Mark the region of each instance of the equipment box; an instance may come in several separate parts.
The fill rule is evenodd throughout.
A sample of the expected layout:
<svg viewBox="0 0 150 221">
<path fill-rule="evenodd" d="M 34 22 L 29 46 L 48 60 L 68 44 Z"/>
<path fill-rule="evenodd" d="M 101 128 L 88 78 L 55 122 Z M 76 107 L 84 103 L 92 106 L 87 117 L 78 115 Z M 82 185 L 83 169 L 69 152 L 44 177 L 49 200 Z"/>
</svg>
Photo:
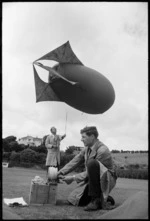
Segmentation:
<svg viewBox="0 0 150 221">
<path fill-rule="evenodd" d="M 31 183 L 30 193 L 29 198 L 29 203 L 30 205 L 37 204 L 56 204 L 57 187 L 57 183 L 55 184 L 48 184 L 50 185 L 42 184 L 37 184 Z"/>
</svg>

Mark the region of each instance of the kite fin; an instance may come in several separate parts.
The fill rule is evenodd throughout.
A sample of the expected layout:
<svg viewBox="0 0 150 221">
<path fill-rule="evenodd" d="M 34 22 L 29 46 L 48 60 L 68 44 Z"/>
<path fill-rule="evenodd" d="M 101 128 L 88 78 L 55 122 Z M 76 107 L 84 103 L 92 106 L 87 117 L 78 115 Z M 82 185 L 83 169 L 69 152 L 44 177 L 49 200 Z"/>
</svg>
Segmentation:
<svg viewBox="0 0 150 221">
<path fill-rule="evenodd" d="M 33 64 L 34 75 L 35 83 L 36 98 L 36 102 L 47 101 L 58 101 L 62 102 L 61 101 L 58 97 L 54 91 L 51 87 L 49 83 L 46 83 L 39 78 L 41 77 L 39 77 L 35 68 Z"/>
<path fill-rule="evenodd" d="M 60 63 L 64 63 L 75 64 L 83 65 L 81 61 L 80 61 L 74 53 L 68 40 L 66 43 L 57 48 L 43 56 L 36 60 L 36 61 L 41 60 L 52 60 L 56 61 Z"/>
</svg>

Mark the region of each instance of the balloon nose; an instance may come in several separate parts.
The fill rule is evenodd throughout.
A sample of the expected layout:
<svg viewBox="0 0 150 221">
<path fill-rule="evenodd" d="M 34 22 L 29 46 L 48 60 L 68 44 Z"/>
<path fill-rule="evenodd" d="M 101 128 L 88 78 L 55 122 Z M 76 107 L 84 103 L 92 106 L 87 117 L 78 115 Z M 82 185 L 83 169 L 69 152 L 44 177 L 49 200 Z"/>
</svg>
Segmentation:
<svg viewBox="0 0 150 221">
<path fill-rule="evenodd" d="M 49 167 L 48 172 L 48 178 L 51 180 L 56 180 L 57 178 L 58 168 L 54 167 Z"/>
</svg>

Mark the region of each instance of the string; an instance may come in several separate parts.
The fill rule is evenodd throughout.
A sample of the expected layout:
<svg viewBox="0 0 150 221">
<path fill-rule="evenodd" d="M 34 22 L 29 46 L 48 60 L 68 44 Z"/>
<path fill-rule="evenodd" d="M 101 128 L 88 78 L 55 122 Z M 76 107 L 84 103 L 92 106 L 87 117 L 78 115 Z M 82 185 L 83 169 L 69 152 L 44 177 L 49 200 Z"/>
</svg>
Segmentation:
<svg viewBox="0 0 150 221">
<path fill-rule="evenodd" d="M 66 110 L 66 114 L 65 127 L 65 133 L 66 135 L 67 123 L 67 112 Z"/>
</svg>

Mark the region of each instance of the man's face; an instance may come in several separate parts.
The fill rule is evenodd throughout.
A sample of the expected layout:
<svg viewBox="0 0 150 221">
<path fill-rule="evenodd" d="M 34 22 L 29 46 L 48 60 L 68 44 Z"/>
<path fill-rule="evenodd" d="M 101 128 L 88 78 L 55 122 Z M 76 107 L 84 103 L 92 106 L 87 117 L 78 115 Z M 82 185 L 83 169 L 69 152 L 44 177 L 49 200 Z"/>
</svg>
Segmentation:
<svg viewBox="0 0 150 221">
<path fill-rule="evenodd" d="M 81 136 L 82 136 L 81 140 L 84 144 L 84 146 L 88 146 L 89 147 L 93 145 L 94 143 L 94 139 L 95 139 L 94 135 L 92 135 L 88 136 L 86 133 L 82 133 Z"/>
<path fill-rule="evenodd" d="M 57 131 L 56 128 L 52 127 L 54 128 L 51 128 L 51 133 L 55 135 Z"/>
</svg>

